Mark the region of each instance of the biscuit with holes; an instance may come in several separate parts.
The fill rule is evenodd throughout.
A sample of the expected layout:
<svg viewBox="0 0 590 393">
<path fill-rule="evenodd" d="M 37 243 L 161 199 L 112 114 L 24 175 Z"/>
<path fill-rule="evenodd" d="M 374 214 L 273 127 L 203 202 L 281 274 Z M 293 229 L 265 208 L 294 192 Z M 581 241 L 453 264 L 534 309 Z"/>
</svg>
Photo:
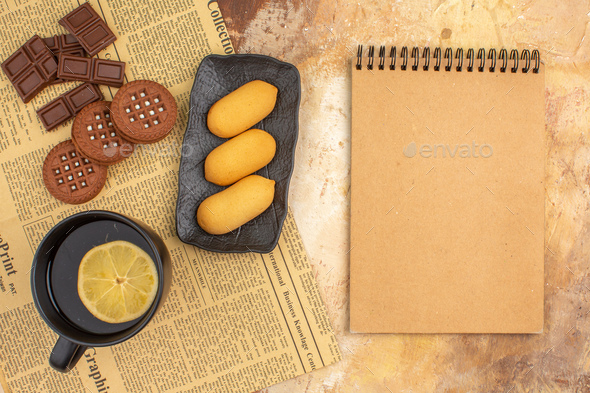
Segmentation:
<svg viewBox="0 0 590 393">
<path fill-rule="evenodd" d="M 111 102 L 105 101 L 99 101 L 88 105 L 76 116 L 72 128 L 72 140 L 79 152 L 91 161 L 103 165 L 111 165 L 122 161 L 133 153 L 135 145 L 122 137 L 119 131 L 114 125 L 110 108 Z"/>
<path fill-rule="evenodd" d="M 121 87 L 113 98 L 111 109 L 115 125 L 125 139 L 135 143 L 154 143 L 160 141 L 168 135 L 176 122 L 177 106 L 173 96 L 165 87 L 153 81 L 137 80 L 126 84 Z"/>
<path fill-rule="evenodd" d="M 50 194 L 60 201 L 70 204 L 81 204 L 89 201 L 99 194 L 106 182 L 107 174 L 107 167 L 105 166 L 93 163 L 81 155 L 71 140 L 67 140 L 58 144 L 50 151 L 45 159 L 43 166 L 43 181 Z"/>
</svg>

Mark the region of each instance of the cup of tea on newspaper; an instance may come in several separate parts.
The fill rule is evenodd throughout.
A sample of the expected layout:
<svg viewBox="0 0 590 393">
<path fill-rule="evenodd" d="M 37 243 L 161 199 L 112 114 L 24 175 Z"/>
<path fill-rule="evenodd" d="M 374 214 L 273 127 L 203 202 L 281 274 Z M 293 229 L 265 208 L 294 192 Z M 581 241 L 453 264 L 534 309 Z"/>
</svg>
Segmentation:
<svg viewBox="0 0 590 393">
<path fill-rule="evenodd" d="M 50 365 L 58 371 L 67 372 L 73 368 L 87 347 L 98 347 L 114 345 L 129 339 L 146 326 L 162 305 L 169 290 L 172 275 L 170 254 L 162 239 L 149 227 L 137 220 L 110 211 L 89 211 L 70 216 L 53 227 L 42 240 L 34 256 L 31 272 L 31 286 L 34 303 L 42 318 L 59 336 L 49 358 Z"/>
</svg>

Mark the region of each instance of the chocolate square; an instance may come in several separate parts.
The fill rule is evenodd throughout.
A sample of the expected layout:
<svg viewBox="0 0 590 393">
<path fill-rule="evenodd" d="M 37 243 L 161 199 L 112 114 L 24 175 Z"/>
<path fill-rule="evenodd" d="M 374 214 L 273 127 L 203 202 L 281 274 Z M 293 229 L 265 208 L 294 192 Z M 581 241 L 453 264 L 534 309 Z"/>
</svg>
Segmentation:
<svg viewBox="0 0 590 393">
<path fill-rule="evenodd" d="M 46 45 L 51 52 L 53 52 L 59 49 L 59 45 L 58 36 L 54 36 L 52 37 L 48 37 L 43 39 Z"/>
<path fill-rule="evenodd" d="M 18 93 L 22 98 L 25 103 L 30 101 L 41 89 L 45 87 L 43 85 L 45 78 L 37 68 L 36 66 L 31 67 L 25 72 L 15 81 L 13 83 Z"/>
<path fill-rule="evenodd" d="M 49 53 L 46 53 L 43 57 L 39 59 L 37 63 L 39 68 L 44 75 L 46 80 L 52 80 L 56 78 L 58 65 L 53 56 Z"/>
<path fill-rule="evenodd" d="M 74 116 L 71 110 L 62 96 L 57 99 L 52 101 L 48 104 L 41 108 L 37 112 L 38 116 L 46 129 L 51 130 Z"/>
<path fill-rule="evenodd" d="M 48 49 L 43 40 L 39 36 L 35 35 L 30 40 L 25 43 L 25 47 L 27 48 L 34 59 L 38 59 L 46 53 Z"/>
<path fill-rule="evenodd" d="M 97 23 L 96 25 L 89 28 L 84 32 L 79 34 L 80 41 L 83 45 L 85 44 L 87 51 L 92 54 L 93 53 L 95 54 L 116 40 L 113 34 L 107 26 L 103 23 Z"/>
<path fill-rule="evenodd" d="M 96 85 L 85 83 L 80 86 L 65 94 L 65 98 L 70 107 L 74 113 L 78 113 L 83 107 L 92 102 L 100 100 L 102 98 L 102 94 Z"/>
<path fill-rule="evenodd" d="M 58 22 L 73 34 L 76 35 L 85 28 L 89 25 L 95 22 L 99 17 L 95 10 L 91 7 L 89 3 L 85 3 L 80 6 L 62 18 L 62 19 Z"/>
<path fill-rule="evenodd" d="M 120 62 L 101 59 L 96 59 L 94 63 L 94 68 L 93 72 L 92 79 L 95 83 L 102 84 L 115 87 L 120 87 L 124 84 L 125 62 Z"/>
<path fill-rule="evenodd" d="M 65 80 L 71 80 L 90 81 L 92 70 L 92 58 L 80 57 L 62 54 L 59 57 L 59 66 L 58 77 Z"/>
<path fill-rule="evenodd" d="M 9 79 L 13 79 L 27 68 L 33 64 L 33 61 L 27 53 L 25 49 L 21 47 L 12 55 L 8 59 L 2 63 L 2 69 Z"/>
<path fill-rule="evenodd" d="M 62 50 L 66 50 L 70 48 L 76 48 L 80 46 L 80 45 L 76 37 L 72 34 L 64 34 L 66 35 L 61 35 L 60 38 L 61 46 Z"/>
</svg>

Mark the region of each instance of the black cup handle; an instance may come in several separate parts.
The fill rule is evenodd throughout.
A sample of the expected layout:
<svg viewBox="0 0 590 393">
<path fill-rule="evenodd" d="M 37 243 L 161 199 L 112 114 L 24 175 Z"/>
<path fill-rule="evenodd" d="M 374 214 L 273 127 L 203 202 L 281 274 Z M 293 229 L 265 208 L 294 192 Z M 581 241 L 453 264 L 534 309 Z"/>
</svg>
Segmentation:
<svg viewBox="0 0 590 393">
<path fill-rule="evenodd" d="M 86 346 L 82 346 L 74 343 L 60 336 L 51 353 L 49 360 L 50 365 L 56 370 L 65 373 L 70 371 L 76 364 L 86 350 Z"/>
</svg>

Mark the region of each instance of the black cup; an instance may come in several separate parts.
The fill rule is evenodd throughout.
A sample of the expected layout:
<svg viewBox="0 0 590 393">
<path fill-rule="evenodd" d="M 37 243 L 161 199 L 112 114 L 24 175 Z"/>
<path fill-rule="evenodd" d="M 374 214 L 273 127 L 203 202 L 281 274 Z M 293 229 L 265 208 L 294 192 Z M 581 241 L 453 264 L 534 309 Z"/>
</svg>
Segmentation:
<svg viewBox="0 0 590 393">
<path fill-rule="evenodd" d="M 169 290 L 172 274 L 170 254 L 162 239 L 152 230 L 143 223 L 120 214 L 106 211 L 89 211 L 70 216 L 59 223 L 49 231 L 40 244 L 34 257 L 31 273 L 31 285 L 34 303 L 43 319 L 59 336 L 50 356 L 49 363 L 55 369 L 62 372 L 70 371 L 81 357 L 87 347 L 102 347 L 120 343 L 132 337 L 145 327 L 162 305 Z M 89 313 L 80 305 L 76 312 L 76 307 L 67 310 L 59 307 L 55 295 L 58 291 L 65 291 L 62 287 L 52 289 L 51 269 L 57 269 L 64 254 L 59 254 L 60 245 L 64 244 L 72 233 L 90 223 L 106 223 L 108 222 L 122 223 L 121 227 L 139 237 L 146 252 L 153 257 L 159 275 L 157 295 L 148 311 L 136 320 L 120 324 L 108 324 L 99 320 L 87 322 L 85 326 L 77 322 L 84 317 L 77 318 L 76 313 Z M 109 239 L 95 232 L 100 244 L 118 239 L 114 238 Z M 81 304 L 76 289 L 67 295 Z M 97 332 L 87 326 L 95 326 L 100 327 L 105 331 Z M 77 277 L 77 268 L 70 279 Z M 79 264 L 80 259 L 76 258 Z"/>
</svg>

